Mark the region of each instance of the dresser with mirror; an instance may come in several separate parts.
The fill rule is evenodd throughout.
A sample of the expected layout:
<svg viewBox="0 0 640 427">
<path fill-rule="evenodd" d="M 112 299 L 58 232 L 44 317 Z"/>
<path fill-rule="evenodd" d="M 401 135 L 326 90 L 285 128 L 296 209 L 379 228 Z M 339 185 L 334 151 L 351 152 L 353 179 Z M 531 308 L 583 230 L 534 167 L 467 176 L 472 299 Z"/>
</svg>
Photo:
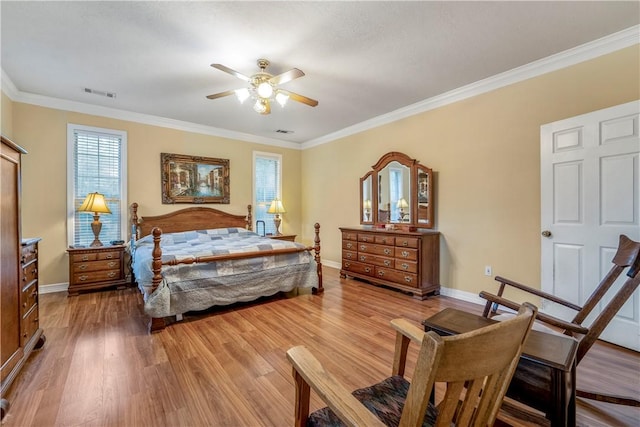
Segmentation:
<svg viewBox="0 0 640 427">
<path fill-rule="evenodd" d="M 433 171 L 416 160 L 400 152 L 388 152 L 360 179 L 360 227 L 341 227 L 342 239 L 342 260 L 341 277 L 351 277 L 365 280 L 373 284 L 386 286 L 410 293 L 416 298 L 425 299 L 429 294 L 439 295 L 439 232 L 433 230 L 434 224 Z"/>
</svg>

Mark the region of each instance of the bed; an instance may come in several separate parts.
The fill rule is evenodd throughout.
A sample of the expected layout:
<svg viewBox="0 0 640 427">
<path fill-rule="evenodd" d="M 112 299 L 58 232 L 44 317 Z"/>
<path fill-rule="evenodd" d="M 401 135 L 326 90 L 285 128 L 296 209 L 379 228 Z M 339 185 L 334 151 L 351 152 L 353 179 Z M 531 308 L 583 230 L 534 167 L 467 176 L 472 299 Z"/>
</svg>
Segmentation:
<svg viewBox="0 0 640 427">
<path fill-rule="evenodd" d="M 132 203 L 131 265 L 132 276 L 143 295 L 145 313 L 150 317 L 149 326 L 150 333 L 160 331 L 170 322 L 180 319 L 184 313 L 242 302 L 253 301 L 261 297 L 307 288 L 318 294 L 323 292 L 320 250 L 319 223 L 314 225 L 314 245 L 308 247 L 300 243 L 260 236 L 251 230 L 251 206 L 247 206 L 247 215 L 232 215 L 216 209 L 205 207 L 191 207 L 160 216 L 138 216 L 138 203 Z"/>
</svg>

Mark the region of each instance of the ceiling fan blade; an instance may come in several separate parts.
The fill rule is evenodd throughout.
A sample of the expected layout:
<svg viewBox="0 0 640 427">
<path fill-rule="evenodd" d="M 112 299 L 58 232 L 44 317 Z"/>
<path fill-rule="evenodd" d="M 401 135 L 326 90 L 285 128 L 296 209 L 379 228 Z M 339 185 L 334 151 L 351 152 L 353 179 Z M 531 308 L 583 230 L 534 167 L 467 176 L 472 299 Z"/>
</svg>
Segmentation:
<svg viewBox="0 0 640 427">
<path fill-rule="evenodd" d="M 206 96 L 206 98 L 211 99 L 215 99 L 231 95 L 235 94 L 235 90 L 229 90 L 227 91 L 210 95 Z"/>
<path fill-rule="evenodd" d="M 249 82 L 250 78 L 236 71 L 221 64 L 211 64 L 212 67 L 235 76 L 236 77 L 242 80 Z"/>
<path fill-rule="evenodd" d="M 314 107 L 318 105 L 318 101 L 290 91 L 279 89 L 278 92 L 282 93 L 289 96 L 289 98 L 295 101 L 303 103 L 312 107 Z"/>
<path fill-rule="evenodd" d="M 301 77 L 305 75 L 302 71 L 296 68 L 290 70 L 278 75 L 274 76 L 269 79 L 269 82 L 273 84 L 273 85 L 277 85 L 285 83 L 297 78 Z"/>
</svg>

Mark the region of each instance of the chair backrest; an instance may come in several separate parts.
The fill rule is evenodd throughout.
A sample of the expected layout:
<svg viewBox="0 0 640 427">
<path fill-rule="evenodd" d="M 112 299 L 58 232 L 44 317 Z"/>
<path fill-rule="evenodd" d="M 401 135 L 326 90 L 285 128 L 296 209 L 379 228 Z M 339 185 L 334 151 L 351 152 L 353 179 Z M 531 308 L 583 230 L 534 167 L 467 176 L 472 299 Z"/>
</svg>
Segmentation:
<svg viewBox="0 0 640 427">
<path fill-rule="evenodd" d="M 640 242 L 635 242 L 624 235 L 620 235 L 618 249 L 612 260 L 613 265 L 611 269 L 605 276 L 571 322 L 583 326 L 582 324 L 595 307 L 601 304 L 608 291 L 628 266 L 627 277 L 624 283 L 602 308 L 599 314 L 590 325 L 588 333 L 581 337 L 577 353 L 577 364 L 581 360 L 619 310 L 640 285 Z"/>
<path fill-rule="evenodd" d="M 425 334 L 419 353 L 418 360 L 408 393 L 399 426 L 421 426 L 435 382 L 446 382 L 445 397 L 437 404 L 438 412 L 436 426 L 450 426 L 454 423 L 459 426 L 491 426 L 494 422 L 511 379 L 516 368 L 525 341 L 528 335 L 537 311 L 536 306 L 526 303 L 520 308 L 518 315 L 508 320 L 463 334 L 443 338 L 432 332 Z"/>
</svg>

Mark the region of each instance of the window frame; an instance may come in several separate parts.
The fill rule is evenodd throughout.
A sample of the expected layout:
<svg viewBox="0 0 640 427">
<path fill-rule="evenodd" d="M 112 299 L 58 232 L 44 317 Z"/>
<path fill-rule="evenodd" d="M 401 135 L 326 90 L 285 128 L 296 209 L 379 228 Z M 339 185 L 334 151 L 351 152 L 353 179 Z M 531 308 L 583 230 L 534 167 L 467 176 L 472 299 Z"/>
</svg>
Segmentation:
<svg viewBox="0 0 640 427">
<path fill-rule="evenodd" d="M 252 223 L 253 231 L 257 233 L 258 209 L 257 191 L 256 182 L 256 160 L 259 158 L 263 158 L 277 161 L 278 171 L 276 197 L 282 200 L 282 185 L 283 181 L 282 170 L 283 166 L 282 155 L 277 153 L 258 151 L 253 151 L 252 166 L 252 201 L 254 209 L 253 208 Z M 273 220 L 275 214 L 267 214 L 267 217 Z M 265 235 L 267 225 L 265 220 Z"/>
<path fill-rule="evenodd" d="M 130 229 L 128 225 L 127 178 L 127 132 L 122 130 L 109 129 L 70 123 L 67 126 L 67 245 L 71 246 L 75 245 L 75 209 L 74 205 L 75 189 L 75 161 L 74 156 L 75 140 L 74 133 L 77 131 L 91 133 L 95 133 L 119 137 L 121 141 L 120 152 L 120 226 L 120 240 L 126 240 L 126 234 Z"/>
</svg>

